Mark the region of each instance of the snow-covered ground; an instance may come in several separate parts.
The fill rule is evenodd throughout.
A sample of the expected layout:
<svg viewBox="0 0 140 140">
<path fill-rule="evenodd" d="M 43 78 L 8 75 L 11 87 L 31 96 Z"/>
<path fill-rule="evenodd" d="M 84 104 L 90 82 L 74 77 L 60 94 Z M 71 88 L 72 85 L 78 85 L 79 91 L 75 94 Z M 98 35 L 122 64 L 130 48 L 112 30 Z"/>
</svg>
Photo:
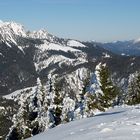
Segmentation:
<svg viewBox="0 0 140 140">
<path fill-rule="evenodd" d="M 16 97 L 24 91 L 29 90 L 30 89 L 35 90 L 36 87 L 28 87 L 23 89 L 17 90 L 15 91 L 10 94 L 3 96 L 4 98 L 9 99 L 14 99 L 14 97 Z"/>
<path fill-rule="evenodd" d="M 73 47 L 58 45 L 60 44 L 50 43 L 49 43 L 46 41 L 43 42 L 45 43 L 38 46 L 35 46 L 38 48 L 42 50 L 42 51 L 49 50 L 63 51 L 66 52 L 70 51 L 73 52 L 82 52 L 80 50 L 72 48 Z"/>
<path fill-rule="evenodd" d="M 30 140 L 78 140 L 140 140 L 140 106 L 135 106 L 127 107 L 129 106 L 124 106 L 122 107 L 116 107 L 105 112 L 106 113 L 99 114 L 94 117 L 77 121 L 74 121 L 67 124 L 63 124 L 56 127 L 45 132 L 35 136 L 29 139 Z"/>
<path fill-rule="evenodd" d="M 69 40 L 67 43 L 68 46 L 79 47 L 87 47 L 78 41 L 74 40 L 73 40 Z"/>
</svg>

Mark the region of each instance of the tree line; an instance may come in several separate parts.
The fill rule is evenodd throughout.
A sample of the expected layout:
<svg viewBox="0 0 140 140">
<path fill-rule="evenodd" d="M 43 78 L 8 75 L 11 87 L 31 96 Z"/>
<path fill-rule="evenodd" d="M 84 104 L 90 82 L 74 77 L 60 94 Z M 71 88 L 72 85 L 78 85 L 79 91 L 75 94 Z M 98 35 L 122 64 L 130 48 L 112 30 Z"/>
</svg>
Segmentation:
<svg viewBox="0 0 140 140">
<path fill-rule="evenodd" d="M 53 79 L 52 77 L 48 78 L 48 82 L 43 86 L 39 78 L 37 80 L 37 86 L 33 89 L 29 89 L 22 92 L 16 99 L 20 107 L 18 113 L 13 116 L 13 125 L 10 129 L 10 131 L 7 137 L 7 140 L 18 140 L 27 138 L 54 127 L 62 123 L 65 123 L 77 119 L 89 117 L 94 116 L 95 110 L 104 111 L 108 108 L 125 103 L 129 105 L 134 105 L 140 103 L 140 73 L 137 72 L 133 77 L 129 83 L 128 89 L 128 93 L 124 101 L 122 98 L 123 94 L 122 94 L 120 89 L 114 83 L 111 76 L 109 69 L 106 65 L 99 64 L 95 71 L 93 75 L 87 74 L 87 77 L 82 81 L 83 85 L 81 91 L 81 92 L 76 93 L 71 97 L 65 89 L 69 89 L 65 87 L 62 88 L 58 79 Z"/>
</svg>

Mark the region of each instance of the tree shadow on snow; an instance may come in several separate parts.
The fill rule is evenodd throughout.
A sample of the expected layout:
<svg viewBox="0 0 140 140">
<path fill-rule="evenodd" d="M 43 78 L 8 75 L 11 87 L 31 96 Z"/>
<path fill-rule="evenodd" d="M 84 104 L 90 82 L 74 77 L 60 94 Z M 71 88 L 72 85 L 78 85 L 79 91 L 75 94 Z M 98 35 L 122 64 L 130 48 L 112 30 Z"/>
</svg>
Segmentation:
<svg viewBox="0 0 140 140">
<path fill-rule="evenodd" d="M 124 112 L 126 111 L 116 111 L 118 112 L 114 112 L 104 113 L 96 115 L 95 114 L 95 118 L 97 116 L 103 116 L 110 115 L 119 114 Z"/>
</svg>

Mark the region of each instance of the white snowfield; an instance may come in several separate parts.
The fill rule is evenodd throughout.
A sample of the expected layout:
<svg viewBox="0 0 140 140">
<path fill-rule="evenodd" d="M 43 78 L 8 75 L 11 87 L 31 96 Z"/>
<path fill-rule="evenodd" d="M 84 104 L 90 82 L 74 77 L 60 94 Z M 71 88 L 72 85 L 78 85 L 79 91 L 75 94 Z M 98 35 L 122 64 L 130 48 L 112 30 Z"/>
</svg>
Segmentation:
<svg viewBox="0 0 140 140">
<path fill-rule="evenodd" d="M 62 51 L 67 52 L 69 51 L 74 52 L 82 52 L 80 50 L 72 48 L 73 47 L 64 46 L 57 44 L 53 43 L 49 43 L 46 41 L 44 41 L 44 44 L 37 46 L 35 46 L 43 51 L 47 50 L 51 50 Z"/>
<path fill-rule="evenodd" d="M 94 117 L 71 122 L 69 123 L 60 125 L 43 133 L 40 134 L 28 139 L 29 140 L 140 140 L 140 106 L 133 106 L 131 107 L 125 106 L 121 107 L 116 107 L 105 112 L 106 113 L 99 114 Z"/>
<path fill-rule="evenodd" d="M 15 91 L 10 94 L 3 96 L 4 98 L 13 100 L 13 99 L 22 93 L 22 92 L 32 88 L 33 92 L 34 91 L 36 87 L 28 87 L 23 89 L 17 90 Z"/>
<path fill-rule="evenodd" d="M 78 41 L 74 40 L 73 40 L 69 40 L 67 43 L 68 46 L 79 47 L 87 47 Z"/>
</svg>

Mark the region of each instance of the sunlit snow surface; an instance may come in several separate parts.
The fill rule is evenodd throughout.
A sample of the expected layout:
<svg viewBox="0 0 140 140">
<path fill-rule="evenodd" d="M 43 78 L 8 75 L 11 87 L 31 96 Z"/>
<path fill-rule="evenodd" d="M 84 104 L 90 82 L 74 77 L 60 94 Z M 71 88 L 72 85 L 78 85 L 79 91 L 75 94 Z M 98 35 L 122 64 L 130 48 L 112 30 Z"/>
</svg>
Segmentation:
<svg viewBox="0 0 140 140">
<path fill-rule="evenodd" d="M 60 125 L 43 133 L 42 133 L 31 138 L 28 140 L 140 140 L 140 106 L 134 106 L 130 107 L 126 106 L 124 107 L 116 107 L 104 113 L 96 115 L 96 116 L 91 118 L 79 120 L 80 121 L 74 121 L 67 124 Z"/>
<path fill-rule="evenodd" d="M 51 50 L 62 51 L 66 52 L 70 51 L 72 52 L 75 51 L 73 52 L 78 51 L 80 52 L 80 50 L 72 48 L 73 47 L 63 46 L 58 44 L 50 43 L 49 43 L 46 41 L 43 42 L 45 43 L 39 46 L 36 46 L 43 51 L 47 50 Z"/>
<path fill-rule="evenodd" d="M 68 46 L 79 47 L 87 47 L 78 41 L 74 40 L 73 40 L 69 40 L 67 44 Z"/>
</svg>

